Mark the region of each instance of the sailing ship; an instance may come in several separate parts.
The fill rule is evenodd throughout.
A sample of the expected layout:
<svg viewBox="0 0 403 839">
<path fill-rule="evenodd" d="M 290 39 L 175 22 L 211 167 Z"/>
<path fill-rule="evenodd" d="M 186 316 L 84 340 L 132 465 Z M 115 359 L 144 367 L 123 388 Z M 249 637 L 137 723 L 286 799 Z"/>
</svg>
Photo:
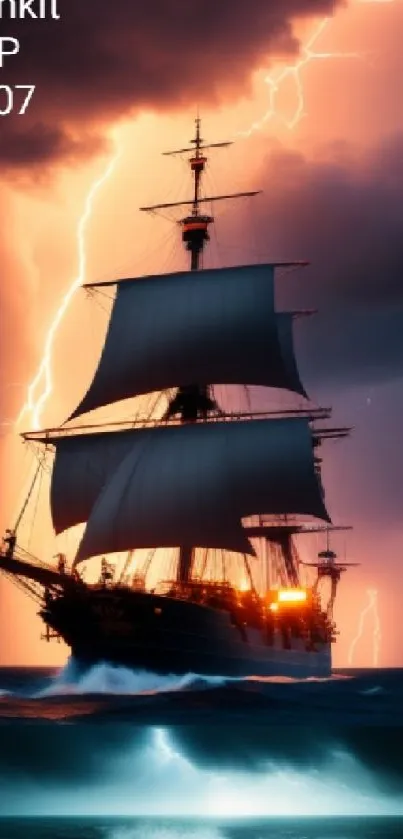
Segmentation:
<svg viewBox="0 0 403 839">
<path fill-rule="evenodd" d="M 92 290 L 117 287 L 103 349 L 92 383 L 78 407 L 61 427 L 21 435 L 43 451 L 38 472 L 49 455 L 54 456 L 49 501 L 56 535 L 82 524 L 86 526 L 73 562 L 60 553 L 57 567 L 31 556 L 19 544 L 16 530 L 8 532 L 0 557 L 0 568 L 37 599 L 48 639 L 64 639 L 77 663 L 85 668 L 99 661 L 162 673 L 183 674 L 326 676 L 331 673 L 331 646 L 337 635 L 333 614 L 337 585 L 348 563 L 339 563 L 329 544 L 330 519 L 325 506 L 318 449 L 326 439 L 345 437 L 349 429 L 326 426 L 331 411 L 311 407 L 298 372 L 293 339 L 294 321 L 306 312 L 278 312 L 275 305 L 275 279 L 277 270 L 299 267 L 307 263 L 283 262 L 202 270 L 202 257 L 214 219 L 202 207 L 215 201 L 257 195 L 251 192 L 206 197 L 202 193 L 202 178 L 209 148 L 226 147 L 229 143 L 203 143 L 199 118 L 190 147 L 164 153 L 186 155 L 194 182 L 191 200 L 140 208 L 149 212 L 185 205 L 187 214 L 180 220 L 182 239 L 190 259 L 189 271 L 85 285 Z M 91 410 L 147 394 L 156 394 L 163 407 L 157 416 L 144 416 L 127 423 L 79 426 L 73 422 Z M 250 396 L 255 386 L 296 394 L 303 407 L 265 411 L 232 410 L 216 397 L 234 385 Z M 299 557 L 296 536 L 324 531 L 328 545 L 310 565 L 311 585 L 303 583 L 305 565 Z M 88 582 L 82 568 L 98 559 L 99 577 Z M 323 581 L 328 583 L 328 599 L 322 592 Z"/>
</svg>

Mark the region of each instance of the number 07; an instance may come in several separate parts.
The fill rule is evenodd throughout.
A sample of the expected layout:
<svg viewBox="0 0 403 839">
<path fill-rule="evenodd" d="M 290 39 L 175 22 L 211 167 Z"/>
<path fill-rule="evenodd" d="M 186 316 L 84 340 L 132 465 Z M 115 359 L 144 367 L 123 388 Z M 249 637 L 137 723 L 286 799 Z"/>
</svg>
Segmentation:
<svg viewBox="0 0 403 839">
<path fill-rule="evenodd" d="M 13 112 L 14 108 L 14 92 L 13 88 L 7 85 L 0 85 L 0 98 L 4 93 L 5 97 L 5 107 L 0 106 L 0 116 L 6 116 Z M 20 115 L 25 114 L 35 90 L 35 85 L 15 85 L 15 90 L 28 91 L 18 113 Z M 0 102 L 3 101 L 1 97 Z"/>
</svg>

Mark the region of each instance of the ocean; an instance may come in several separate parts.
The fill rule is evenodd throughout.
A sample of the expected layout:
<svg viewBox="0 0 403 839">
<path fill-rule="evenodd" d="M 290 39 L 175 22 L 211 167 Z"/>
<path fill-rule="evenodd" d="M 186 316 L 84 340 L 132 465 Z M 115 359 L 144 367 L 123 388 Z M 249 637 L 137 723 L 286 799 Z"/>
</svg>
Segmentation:
<svg viewBox="0 0 403 839">
<path fill-rule="evenodd" d="M 0 668 L 0 839 L 158 839 L 330 839 L 403 838 L 403 670 L 355 670 L 335 672 L 330 679 L 300 680 L 273 678 L 226 679 L 196 676 L 162 676 L 99 664 L 82 676 L 71 662 L 63 669 Z"/>
<path fill-rule="evenodd" d="M 302 716 L 305 723 L 312 724 L 367 726 L 403 726 L 403 669 L 338 670 L 330 679 L 295 679 L 284 677 L 257 677 L 243 678 L 203 677 L 196 674 L 164 676 L 101 664 L 94 666 L 85 675 L 79 674 L 71 660 L 61 671 L 54 668 L 0 668 L 0 721 L 42 720 L 79 722 L 123 720 L 158 725 L 187 721 L 201 723 L 234 720 L 267 722 L 269 718 L 277 724 L 300 724 Z"/>
<path fill-rule="evenodd" d="M 227 822 L 169 819 L 162 820 L 148 819 L 44 819 L 0 819 L 0 839 L 82 839 L 402 839 L 402 823 L 394 818 L 371 819 L 354 819 L 341 817 L 332 819 L 278 820 L 255 820 L 236 822 Z"/>
</svg>

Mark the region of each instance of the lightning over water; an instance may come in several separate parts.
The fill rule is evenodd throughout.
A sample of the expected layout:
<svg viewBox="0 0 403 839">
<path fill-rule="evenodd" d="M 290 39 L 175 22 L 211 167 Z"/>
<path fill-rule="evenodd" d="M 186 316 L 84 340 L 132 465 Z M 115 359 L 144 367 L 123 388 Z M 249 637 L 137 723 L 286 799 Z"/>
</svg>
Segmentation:
<svg viewBox="0 0 403 839">
<path fill-rule="evenodd" d="M 380 645 L 382 636 L 381 631 L 381 626 L 378 608 L 378 591 L 375 589 L 368 589 L 367 593 L 369 600 L 368 605 L 360 612 L 359 622 L 356 636 L 354 638 L 349 649 L 348 658 L 349 666 L 355 663 L 355 655 L 356 649 L 363 636 L 366 625 L 372 624 L 372 630 L 369 625 L 368 631 L 372 636 L 372 663 L 374 667 L 379 666 Z"/>
</svg>

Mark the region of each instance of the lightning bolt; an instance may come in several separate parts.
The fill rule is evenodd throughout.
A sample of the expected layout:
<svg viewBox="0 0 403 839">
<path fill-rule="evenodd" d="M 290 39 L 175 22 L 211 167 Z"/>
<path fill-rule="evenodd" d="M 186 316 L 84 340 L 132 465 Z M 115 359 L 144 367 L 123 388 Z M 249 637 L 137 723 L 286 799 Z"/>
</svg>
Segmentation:
<svg viewBox="0 0 403 839">
<path fill-rule="evenodd" d="M 352 666 L 356 645 L 361 640 L 363 633 L 366 619 L 372 612 L 373 618 L 373 666 L 377 667 L 379 663 L 379 655 L 381 639 L 381 629 L 378 608 L 378 591 L 375 589 L 368 589 L 367 593 L 369 600 L 368 605 L 361 611 L 357 633 L 351 644 L 348 655 L 348 664 Z"/>
<path fill-rule="evenodd" d="M 274 71 L 265 77 L 264 81 L 269 89 L 269 108 L 260 119 L 252 123 L 248 129 L 237 132 L 236 136 L 247 138 L 256 132 L 261 130 L 265 124 L 276 118 L 289 130 L 293 130 L 306 114 L 304 88 L 301 74 L 305 67 L 313 61 L 333 59 L 363 59 L 362 53 L 353 52 L 318 52 L 314 49 L 318 40 L 331 24 L 333 18 L 325 17 L 317 24 L 313 33 L 308 40 L 302 47 L 302 56 L 295 64 L 286 66 L 282 71 Z M 290 119 L 286 119 L 279 111 L 277 107 L 278 98 L 284 85 L 289 79 L 294 83 L 296 96 L 296 104 L 294 112 Z M 371 3 L 376 4 L 397 2 L 394 0 L 355 0 L 356 4 Z"/>
<path fill-rule="evenodd" d="M 27 413 L 30 418 L 32 430 L 39 430 L 41 426 L 41 416 L 47 400 L 53 391 L 52 372 L 52 353 L 57 331 L 77 290 L 82 286 L 86 274 L 87 260 L 85 244 L 85 237 L 88 225 L 91 219 L 95 199 L 99 191 L 110 177 L 122 152 L 115 147 L 115 152 L 103 172 L 92 184 L 86 198 L 83 212 L 78 222 L 77 233 L 78 263 L 78 274 L 69 287 L 62 300 L 51 324 L 46 337 L 43 355 L 37 373 L 28 388 L 27 398 L 16 421 L 17 426 Z"/>
<path fill-rule="evenodd" d="M 194 771 L 193 765 L 175 748 L 170 739 L 168 733 L 165 729 L 157 728 L 153 731 L 154 737 L 154 743 L 159 751 L 164 762 L 170 761 L 175 761 L 181 764 L 188 769 Z"/>
</svg>

